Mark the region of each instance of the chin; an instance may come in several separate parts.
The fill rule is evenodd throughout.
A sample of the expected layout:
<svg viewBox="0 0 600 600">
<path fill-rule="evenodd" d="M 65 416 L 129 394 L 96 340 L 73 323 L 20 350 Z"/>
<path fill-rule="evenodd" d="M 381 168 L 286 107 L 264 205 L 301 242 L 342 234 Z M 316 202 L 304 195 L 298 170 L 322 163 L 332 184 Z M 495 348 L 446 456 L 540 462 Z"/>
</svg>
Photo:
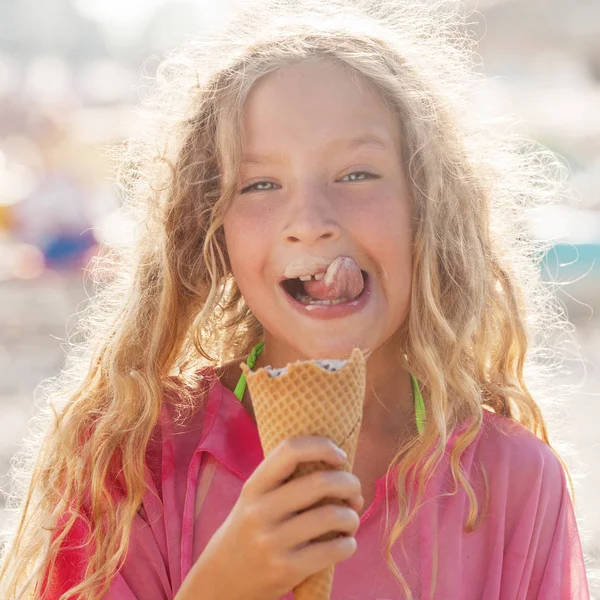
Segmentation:
<svg viewBox="0 0 600 600">
<path fill-rule="evenodd" d="M 328 339 L 322 338 L 315 340 L 307 340 L 301 344 L 294 344 L 298 349 L 300 354 L 306 356 L 310 359 L 320 360 L 323 359 L 347 359 L 351 354 L 353 349 L 358 347 L 362 350 L 370 350 L 373 346 L 365 341 L 358 338 L 350 339 Z"/>
</svg>

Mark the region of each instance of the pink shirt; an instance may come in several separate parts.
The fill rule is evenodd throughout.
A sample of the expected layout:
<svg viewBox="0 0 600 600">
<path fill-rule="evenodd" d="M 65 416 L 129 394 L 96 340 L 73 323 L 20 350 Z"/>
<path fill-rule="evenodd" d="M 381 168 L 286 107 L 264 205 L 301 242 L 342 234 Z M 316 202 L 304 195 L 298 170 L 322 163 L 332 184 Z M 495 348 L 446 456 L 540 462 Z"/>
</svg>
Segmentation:
<svg viewBox="0 0 600 600">
<path fill-rule="evenodd" d="M 416 599 L 505 600 L 589 599 L 581 545 L 563 470 L 549 447 L 514 421 L 484 410 L 483 426 L 461 459 L 480 499 L 483 488 L 478 462 L 484 464 L 492 493 L 486 518 L 475 532 L 465 533 L 463 527 L 470 505 L 462 489 L 456 495 L 443 495 L 452 489 L 449 454 L 457 434 L 469 424 L 462 423 L 448 442 L 446 454 L 427 488 L 424 503 L 403 536 L 406 558 L 399 545 L 393 555 Z M 105 600 L 172 600 L 193 564 L 235 504 L 244 483 L 264 458 L 256 426 L 236 397 L 215 378 L 203 407 L 186 426 L 174 425 L 166 402 L 147 454 L 147 481 L 149 490 L 134 525 L 127 561 L 112 583 Z M 364 511 L 357 534 L 358 551 L 349 559 L 336 566 L 331 600 L 393 600 L 403 597 L 398 583 L 389 571 L 384 557 L 385 495 L 388 494 L 391 524 L 397 515 L 394 485 L 383 477 L 377 481 L 377 494 L 373 504 Z M 50 600 L 78 579 L 84 562 L 80 554 L 73 550 L 64 552 L 52 577 Z M 77 542 L 84 534 L 83 529 L 73 532 L 72 541 Z M 437 585 L 433 590 L 429 584 L 437 568 Z M 281 600 L 294 600 L 291 592 Z"/>
</svg>

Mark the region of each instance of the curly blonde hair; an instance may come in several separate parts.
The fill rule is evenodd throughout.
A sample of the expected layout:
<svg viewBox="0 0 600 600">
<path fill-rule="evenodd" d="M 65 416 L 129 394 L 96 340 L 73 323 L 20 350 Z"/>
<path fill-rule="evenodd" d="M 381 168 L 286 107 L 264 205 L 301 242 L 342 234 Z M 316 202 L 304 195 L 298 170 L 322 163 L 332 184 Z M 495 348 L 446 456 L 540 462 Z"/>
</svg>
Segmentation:
<svg viewBox="0 0 600 600">
<path fill-rule="evenodd" d="M 6 600 L 41 597 L 43 575 L 52 568 L 62 541 L 79 518 L 89 526 L 89 562 L 84 580 L 61 598 L 101 599 L 126 557 L 132 522 L 144 495 L 144 454 L 164 401 L 173 404 L 177 420 L 185 420 L 198 406 L 191 393 L 200 384 L 199 367 L 243 359 L 262 335 L 262 327 L 245 303 L 230 271 L 222 224 L 237 183 L 242 103 L 259 77 L 311 56 L 336 62 L 376 90 L 401 122 L 406 171 L 414 205 L 412 305 L 402 330 L 403 352 L 409 370 L 418 379 L 428 412 L 425 433 L 400 448 L 389 469 L 398 464 L 399 515 L 386 544 L 386 559 L 407 598 L 413 595 L 393 559 L 392 548 L 417 511 L 425 488 L 457 424 L 467 417 L 474 417 L 452 447 L 451 466 L 456 491 L 460 484 L 471 502 L 465 530 L 474 530 L 485 513 L 461 467 L 461 455 L 477 435 L 486 409 L 516 420 L 548 444 L 546 423 L 524 380 L 526 357 L 532 373 L 546 376 L 555 365 L 536 357 L 563 319 L 539 274 L 539 259 L 545 248 L 527 232 L 527 210 L 560 197 L 565 170 L 549 152 L 514 138 L 473 110 L 472 94 L 483 78 L 475 70 L 473 44 L 457 1 L 282 0 L 258 3 L 233 20 L 221 37 L 189 43 L 160 65 L 154 90 L 142 104 L 143 129 L 123 148 L 118 176 L 124 194 L 123 212 L 132 226 L 132 243 L 105 249 L 93 272 L 100 283 L 79 327 L 85 341 L 73 346 L 65 371 L 49 383 L 35 430 L 13 471 L 15 519 L 0 574 Z M 117 501 L 111 491 L 116 484 L 127 492 Z"/>
</svg>

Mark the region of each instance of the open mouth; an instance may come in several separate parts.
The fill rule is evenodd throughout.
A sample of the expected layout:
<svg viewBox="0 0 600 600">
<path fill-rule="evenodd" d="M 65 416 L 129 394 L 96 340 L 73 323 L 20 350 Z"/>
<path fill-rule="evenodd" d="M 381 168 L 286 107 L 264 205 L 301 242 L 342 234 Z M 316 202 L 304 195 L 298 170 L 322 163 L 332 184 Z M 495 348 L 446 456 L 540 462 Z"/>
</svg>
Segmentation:
<svg viewBox="0 0 600 600">
<path fill-rule="evenodd" d="M 363 287 L 361 292 L 356 297 L 352 298 L 343 297 L 330 300 L 316 299 L 312 298 L 307 294 L 304 286 L 304 282 L 297 278 L 283 280 L 280 284 L 285 293 L 298 302 L 305 305 L 317 305 L 330 306 L 357 301 L 364 293 L 367 287 L 368 273 L 361 270 L 363 281 Z"/>
</svg>

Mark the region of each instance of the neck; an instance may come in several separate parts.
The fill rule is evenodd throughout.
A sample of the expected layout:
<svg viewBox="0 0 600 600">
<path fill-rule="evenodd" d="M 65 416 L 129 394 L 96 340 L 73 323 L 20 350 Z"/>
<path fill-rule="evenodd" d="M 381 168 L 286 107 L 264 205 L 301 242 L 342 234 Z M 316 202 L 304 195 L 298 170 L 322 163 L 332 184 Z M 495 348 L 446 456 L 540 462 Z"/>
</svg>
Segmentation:
<svg viewBox="0 0 600 600">
<path fill-rule="evenodd" d="M 414 413 L 415 413 L 411 379 L 399 351 L 392 348 L 393 342 L 389 341 L 373 352 L 368 359 L 362 430 L 368 435 L 383 436 L 387 439 L 406 435 L 407 431 L 416 430 Z"/>
</svg>

